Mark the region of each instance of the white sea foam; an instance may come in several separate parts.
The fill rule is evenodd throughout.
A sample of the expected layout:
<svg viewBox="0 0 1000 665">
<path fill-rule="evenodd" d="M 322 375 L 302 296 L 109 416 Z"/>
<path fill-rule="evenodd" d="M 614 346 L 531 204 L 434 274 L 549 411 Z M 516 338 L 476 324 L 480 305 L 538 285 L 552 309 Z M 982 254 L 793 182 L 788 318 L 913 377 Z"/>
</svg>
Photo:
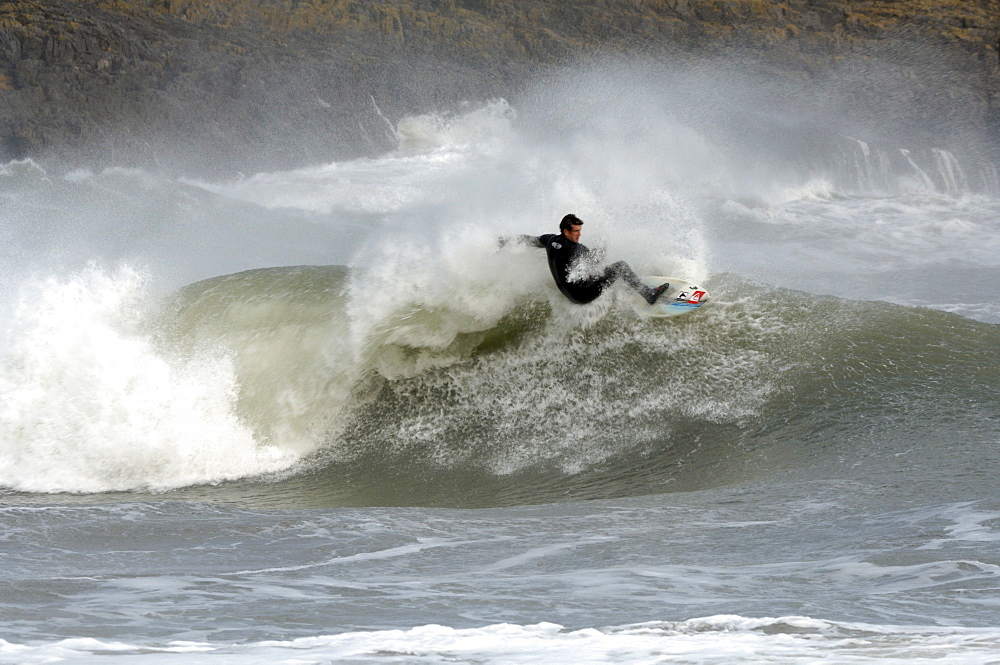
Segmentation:
<svg viewBox="0 0 1000 665">
<path fill-rule="evenodd" d="M 518 114 L 505 99 L 496 99 L 482 105 L 470 105 L 451 113 L 432 113 L 403 117 L 394 128 L 401 152 L 416 152 L 423 153 L 443 147 L 448 148 L 470 144 L 482 150 L 483 146 L 508 144 L 513 137 L 512 122 L 516 120 Z"/>
<path fill-rule="evenodd" d="M 472 186 L 466 175 L 488 166 L 484 161 L 510 145 L 514 139 L 511 123 L 517 115 L 504 100 L 481 105 L 456 114 L 429 114 L 401 118 L 394 130 L 399 144 L 397 150 L 374 159 L 360 159 L 305 167 L 285 172 L 266 172 L 228 182 L 219 183 L 193 179 L 182 181 L 226 197 L 249 202 L 271 209 L 303 210 L 327 214 L 335 212 L 386 215 L 422 206 L 440 205 L 452 202 L 457 183 L 466 188 Z"/>
<path fill-rule="evenodd" d="M 871 662 L 887 663 L 944 662 L 960 665 L 989 663 L 1000 648 L 1000 631 L 994 628 L 899 626 L 836 622 L 797 616 L 766 618 L 721 615 L 676 622 L 653 622 L 606 628 L 567 629 L 554 623 L 499 624 L 463 629 L 431 624 L 403 630 L 377 630 L 233 645 L 184 641 L 141 645 L 84 638 L 70 639 L 48 644 L 23 645 L 0 640 L 0 663 L 42 663 L 57 660 L 90 663 L 147 663 L 174 662 L 181 653 L 202 663 L 310 663 L 333 662 L 370 663 L 452 663 L 457 660 L 481 663 L 669 663 L 681 661 L 695 665 L 728 665 L 735 662 L 765 662 L 783 665 L 803 665 L 821 660 L 840 663 Z"/>
<path fill-rule="evenodd" d="M 3 356 L 0 379 L 0 486 L 28 491 L 90 492 L 146 488 L 160 489 L 248 476 L 285 468 L 295 459 L 272 446 L 259 446 L 250 432 L 233 413 L 238 388 L 231 358 L 224 353 L 192 358 L 173 358 L 159 350 L 143 327 L 146 306 L 142 275 L 126 267 L 112 273 L 93 267 L 73 276 L 27 282 L 13 322 L 12 341 Z"/>
</svg>

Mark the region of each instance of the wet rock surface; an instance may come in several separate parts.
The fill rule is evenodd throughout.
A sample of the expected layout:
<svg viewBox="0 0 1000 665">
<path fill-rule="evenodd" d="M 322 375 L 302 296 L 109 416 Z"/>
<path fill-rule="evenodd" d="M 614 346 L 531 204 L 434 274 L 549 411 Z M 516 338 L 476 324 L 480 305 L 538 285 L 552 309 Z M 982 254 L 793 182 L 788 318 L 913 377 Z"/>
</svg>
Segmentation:
<svg viewBox="0 0 1000 665">
<path fill-rule="evenodd" d="M 1000 116 L 1000 0 L 936 3 L 908 0 L 875 2 L 724 0 L 567 1 L 419 0 L 388 3 L 343 0 L 0 0 L 0 159 L 37 158 L 91 163 L 231 170 L 283 166 L 382 151 L 394 143 L 387 118 L 449 106 L 461 100 L 516 95 L 520 84 L 549 69 L 608 55 L 682 62 L 703 61 L 788 81 L 792 90 L 856 96 L 856 111 L 875 120 L 894 114 L 893 123 L 925 127 L 946 120 L 995 134 Z"/>
</svg>

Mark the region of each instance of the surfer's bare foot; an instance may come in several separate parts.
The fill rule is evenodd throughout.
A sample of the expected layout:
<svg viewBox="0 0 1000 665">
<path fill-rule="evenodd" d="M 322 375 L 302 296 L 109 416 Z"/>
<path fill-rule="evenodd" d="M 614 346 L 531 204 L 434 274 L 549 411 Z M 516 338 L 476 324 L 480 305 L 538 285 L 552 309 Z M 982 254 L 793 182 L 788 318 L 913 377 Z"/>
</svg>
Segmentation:
<svg viewBox="0 0 1000 665">
<path fill-rule="evenodd" d="M 668 290 L 670 285 L 668 281 L 668 283 L 664 283 L 658 287 L 651 289 L 649 293 L 645 297 L 647 301 L 650 305 L 655 304 L 660 295 Z"/>
</svg>

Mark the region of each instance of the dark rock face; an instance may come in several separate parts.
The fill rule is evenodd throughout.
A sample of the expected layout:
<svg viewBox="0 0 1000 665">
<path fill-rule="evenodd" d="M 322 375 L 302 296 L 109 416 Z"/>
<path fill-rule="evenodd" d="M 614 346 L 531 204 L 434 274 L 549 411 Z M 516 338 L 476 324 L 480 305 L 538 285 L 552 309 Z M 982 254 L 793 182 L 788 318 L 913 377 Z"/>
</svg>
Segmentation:
<svg viewBox="0 0 1000 665">
<path fill-rule="evenodd" d="M 1000 121 L 1000 0 L 969 0 L 965 2 L 793 0 L 778 3 L 761 0 L 527 0 L 397 0 L 0 0 L 0 160 L 29 157 L 108 164 L 238 170 L 297 164 L 380 151 L 393 143 L 376 105 L 390 117 L 445 105 L 463 99 L 515 94 L 519 84 L 540 71 L 604 53 L 632 53 L 654 58 L 711 58 L 790 80 L 821 82 L 816 87 L 858 86 L 858 111 L 878 119 L 886 106 L 914 108 L 914 116 L 898 121 L 919 123 L 921 112 L 940 117 L 958 113 L 963 124 L 994 131 Z M 866 84 L 866 69 L 900 79 L 889 93 Z M 927 53 L 933 53 L 936 76 L 927 77 Z"/>
</svg>

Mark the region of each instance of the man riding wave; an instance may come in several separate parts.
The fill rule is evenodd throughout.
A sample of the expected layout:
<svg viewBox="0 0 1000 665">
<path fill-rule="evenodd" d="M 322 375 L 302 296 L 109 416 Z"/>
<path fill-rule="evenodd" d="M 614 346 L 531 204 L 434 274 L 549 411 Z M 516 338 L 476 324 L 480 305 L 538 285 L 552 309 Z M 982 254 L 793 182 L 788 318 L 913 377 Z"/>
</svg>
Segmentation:
<svg viewBox="0 0 1000 665">
<path fill-rule="evenodd" d="M 573 214 L 568 214 L 562 218 L 559 226 L 560 234 L 546 234 L 539 236 L 521 236 L 522 241 L 545 249 L 551 273 L 560 291 L 571 301 L 578 304 L 586 304 L 595 300 L 616 280 L 623 279 L 651 305 L 655 303 L 658 297 L 670 287 L 668 282 L 654 288 L 646 285 L 624 261 L 618 261 L 606 267 L 600 275 L 579 274 L 586 271 L 588 264 L 596 264 L 599 260 L 599 255 L 580 243 L 583 221 Z"/>
</svg>

